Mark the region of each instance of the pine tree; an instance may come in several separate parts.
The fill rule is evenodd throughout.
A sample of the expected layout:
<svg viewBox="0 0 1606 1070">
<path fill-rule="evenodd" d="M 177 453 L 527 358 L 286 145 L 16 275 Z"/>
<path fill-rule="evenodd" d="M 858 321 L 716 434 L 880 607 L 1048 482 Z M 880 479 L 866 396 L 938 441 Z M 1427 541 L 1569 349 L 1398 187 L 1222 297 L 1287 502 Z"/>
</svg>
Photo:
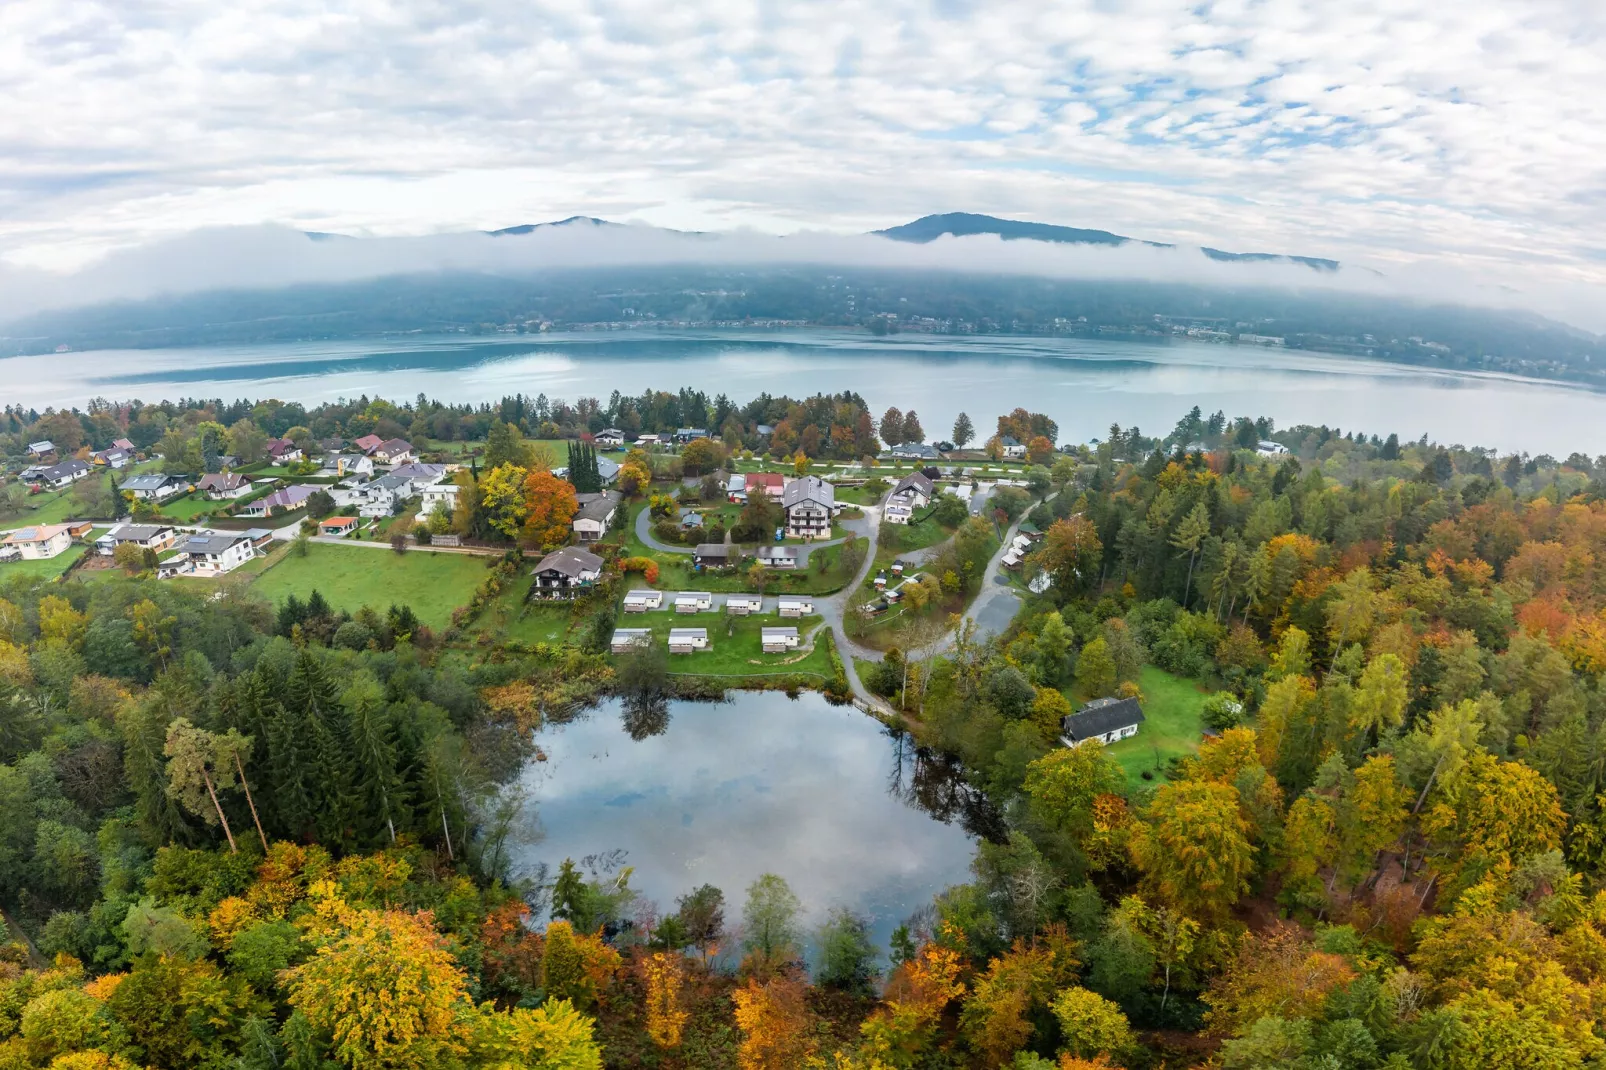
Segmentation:
<svg viewBox="0 0 1606 1070">
<path fill-rule="evenodd" d="M 360 819 L 367 839 L 387 838 L 391 844 L 397 840 L 397 817 L 405 807 L 405 789 L 397 765 L 397 750 L 390 717 L 378 685 L 356 690 L 350 699 L 349 710 L 355 754 L 355 776 Z"/>
</svg>

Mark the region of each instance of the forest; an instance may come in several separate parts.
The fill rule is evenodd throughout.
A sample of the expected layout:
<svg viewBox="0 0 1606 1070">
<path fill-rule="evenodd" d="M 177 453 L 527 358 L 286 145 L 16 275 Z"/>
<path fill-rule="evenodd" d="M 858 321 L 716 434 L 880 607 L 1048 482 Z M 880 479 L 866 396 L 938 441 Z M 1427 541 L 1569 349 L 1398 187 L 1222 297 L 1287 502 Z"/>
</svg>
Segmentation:
<svg viewBox="0 0 1606 1070">
<path fill-rule="evenodd" d="M 978 833 L 971 881 L 947 889 L 876 948 L 865 918 L 837 910 L 812 927 L 780 875 L 740 888 L 689 887 L 673 904 L 644 901 L 622 870 L 579 859 L 529 873 L 512 865 L 525 807 L 513 785 L 547 694 L 605 694 L 620 687 L 607 658 L 580 646 L 452 645 L 422 628 L 404 602 L 338 614 L 317 598 L 275 608 L 241 590 L 208 591 L 129 575 L 56 583 L 0 574 L 0 1068 L 371 1068 L 818 1067 L 840 1070 L 1218 1067 L 1224 1070 L 1599 1066 L 1606 1053 L 1606 692 L 1606 465 L 1577 452 L 1563 461 L 1190 413 L 1161 439 L 1114 427 L 1096 447 L 1052 461 L 1027 517 L 1043 534 L 1027 562 L 1052 577 L 1001 636 L 983 640 L 964 627 L 941 654 L 891 653 L 878 681 L 933 774 L 915 787 Z M 1209 694 L 1198 751 L 1130 776 L 1103 746 L 1062 746 L 1059 720 L 1084 699 L 1143 694 L 1156 670 Z M 96 414 L 126 429 L 145 412 L 111 405 Z M 16 435 L 56 417 L 10 413 Z M 1251 445 L 1269 433 L 1290 453 L 1263 457 Z M 271 410 L 252 420 L 320 420 Z"/>
</svg>

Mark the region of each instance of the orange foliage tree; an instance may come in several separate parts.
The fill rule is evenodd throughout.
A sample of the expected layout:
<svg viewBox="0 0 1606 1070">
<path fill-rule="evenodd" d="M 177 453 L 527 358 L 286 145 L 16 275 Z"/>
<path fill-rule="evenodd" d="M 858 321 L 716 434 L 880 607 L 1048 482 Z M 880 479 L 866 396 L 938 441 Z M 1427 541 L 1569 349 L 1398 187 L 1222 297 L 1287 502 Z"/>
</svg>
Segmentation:
<svg viewBox="0 0 1606 1070">
<path fill-rule="evenodd" d="M 567 542 L 571 531 L 570 526 L 578 510 L 576 495 L 573 485 L 545 471 L 533 471 L 524 480 L 526 514 L 524 522 L 524 535 L 526 543 L 545 549 L 552 549 Z"/>
<path fill-rule="evenodd" d="M 805 986 L 799 979 L 782 976 L 761 983 L 755 978 L 750 978 L 746 985 L 733 993 L 735 1019 L 744 1036 L 738 1052 L 741 1070 L 793 1070 L 802 1065 L 812 1048 L 809 1034 L 811 1016 L 805 1001 Z"/>
</svg>

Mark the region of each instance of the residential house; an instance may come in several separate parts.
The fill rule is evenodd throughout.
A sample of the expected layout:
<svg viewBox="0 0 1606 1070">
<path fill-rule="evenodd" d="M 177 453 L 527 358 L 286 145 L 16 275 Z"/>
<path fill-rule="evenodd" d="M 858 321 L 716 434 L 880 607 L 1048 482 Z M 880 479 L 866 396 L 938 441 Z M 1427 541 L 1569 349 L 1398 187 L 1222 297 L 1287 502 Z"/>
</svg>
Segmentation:
<svg viewBox="0 0 1606 1070">
<path fill-rule="evenodd" d="M 756 558 L 766 567 L 776 569 L 794 569 L 798 567 L 801 556 L 799 548 L 792 546 L 780 546 L 772 544 L 763 544 L 756 551 Z"/>
<path fill-rule="evenodd" d="M 634 649 L 644 648 L 650 646 L 652 639 L 652 631 L 648 628 L 619 628 L 614 630 L 611 641 L 611 652 L 617 655 L 627 653 Z"/>
<path fill-rule="evenodd" d="M 661 608 L 663 598 L 663 593 L 659 591 L 648 589 L 629 590 L 623 601 L 623 608 L 626 613 L 641 613 Z"/>
<path fill-rule="evenodd" d="M 674 600 L 674 612 L 678 614 L 688 614 L 711 610 L 713 603 L 712 594 L 707 592 L 682 592 L 675 595 Z"/>
<path fill-rule="evenodd" d="M 318 448 L 324 455 L 337 454 L 346 448 L 347 443 L 343 438 L 336 436 L 318 441 Z"/>
<path fill-rule="evenodd" d="M 267 456 L 271 463 L 279 465 L 301 462 L 305 456 L 302 450 L 289 439 L 280 438 L 271 440 L 267 444 L 265 450 Z"/>
<path fill-rule="evenodd" d="M 1012 436 L 1005 435 L 1000 437 L 999 441 L 1003 457 L 1007 459 L 1020 459 L 1025 457 L 1027 452 L 1026 446 Z"/>
<path fill-rule="evenodd" d="M 604 485 L 612 483 L 617 477 L 621 466 L 617 463 L 604 457 L 597 457 L 596 461 L 599 478 Z M 568 479 L 569 470 L 567 466 L 552 469 L 552 474 L 561 479 Z"/>
<path fill-rule="evenodd" d="M 1069 746 L 1076 746 L 1091 739 L 1098 739 L 1107 744 L 1136 735 L 1145 719 L 1140 704 L 1136 698 L 1101 698 L 1089 702 L 1078 711 L 1064 717 L 1062 723 L 1063 741 Z"/>
<path fill-rule="evenodd" d="M 634 444 L 645 450 L 650 447 L 659 445 L 663 438 L 657 434 L 649 433 L 639 435 Z"/>
<path fill-rule="evenodd" d="M 672 628 L 669 633 L 668 642 L 670 654 L 688 654 L 700 649 L 705 649 L 708 644 L 707 628 Z"/>
<path fill-rule="evenodd" d="M 361 454 L 346 453 L 327 455 L 323 458 L 322 465 L 318 473 L 319 478 L 334 479 L 358 478 L 363 479 L 371 478 L 375 472 L 374 459 Z"/>
<path fill-rule="evenodd" d="M 683 508 L 679 511 L 678 518 L 679 524 L 682 530 L 693 530 L 700 529 L 703 525 L 703 515 L 692 508 Z"/>
<path fill-rule="evenodd" d="M 372 458 L 381 463 L 399 465 L 418 460 L 416 452 L 410 443 L 402 439 L 392 439 L 383 442 L 371 451 Z"/>
<path fill-rule="evenodd" d="M 444 504 L 449 511 L 455 509 L 457 496 L 460 489 L 456 483 L 436 483 L 421 488 L 419 513 L 427 516 L 432 513 L 437 505 Z"/>
<path fill-rule="evenodd" d="M 91 453 L 91 459 L 94 465 L 107 467 L 115 470 L 125 468 L 133 459 L 132 453 L 119 447 L 113 447 L 108 449 Z"/>
<path fill-rule="evenodd" d="M 783 496 L 786 483 L 785 477 L 781 473 L 775 472 L 757 472 L 745 474 L 745 487 L 747 494 L 751 495 L 761 490 L 773 498 L 779 498 Z"/>
<path fill-rule="evenodd" d="M 596 433 L 593 437 L 594 444 L 600 448 L 609 449 L 619 448 L 624 444 L 625 436 L 622 430 L 615 428 L 608 428 Z"/>
<path fill-rule="evenodd" d="M 71 459 L 39 470 L 35 477 L 38 482 L 53 488 L 61 488 L 69 485 L 89 474 L 91 467 L 86 461 Z"/>
<path fill-rule="evenodd" d="M 179 552 L 187 559 L 188 567 L 185 571 L 199 576 L 218 576 L 231 571 L 257 555 L 255 543 L 243 532 L 190 535 L 187 540 L 178 546 Z"/>
<path fill-rule="evenodd" d="M 772 435 L 774 430 L 774 426 L 761 423 L 755 426 L 755 433 L 760 436 L 764 437 L 768 437 Z"/>
<path fill-rule="evenodd" d="M 1280 443 L 1268 440 L 1262 440 L 1257 443 L 1256 452 L 1263 456 L 1278 456 L 1288 454 L 1289 452 L 1288 448 Z"/>
<path fill-rule="evenodd" d="M 687 443 L 694 440 L 709 437 L 707 429 L 699 428 L 680 428 L 674 434 L 674 441 L 681 444 Z"/>
<path fill-rule="evenodd" d="M 761 612 L 763 599 L 761 595 L 751 594 L 733 594 L 726 597 L 725 608 L 728 615 L 743 616 Z"/>
<path fill-rule="evenodd" d="M 270 545 L 274 539 L 274 531 L 266 528 L 248 528 L 241 533 L 252 542 L 255 549 L 260 553 L 264 554 L 268 552 Z"/>
<path fill-rule="evenodd" d="M 622 496 L 617 492 L 607 492 L 577 494 L 579 508 L 572 522 L 572 527 L 578 540 L 583 543 L 597 541 L 606 535 L 617 512 Z"/>
<path fill-rule="evenodd" d="M 536 581 L 530 596 L 551 599 L 571 598 L 592 585 L 601 577 L 604 563 L 601 557 L 576 547 L 565 547 L 545 556 L 534 570 Z"/>
<path fill-rule="evenodd" d="M 371 455 L 376 449 L 384 444 L 385 440 L 376 435 L 371 434 L 360 437 L 352 444 L 365 454 Z"/>
<path fill-rule="evenodd" d="M 767 627 L 761 628 L 761 641 L 763 653 L 782 653 L 795 648 L 800 644 L 800 637 L 797 627 L 788 626 L 786 627 Z"/>
<path fill-rule="evenodd" d="M 300 508 L 312 494 L 327 488 L 318 485 L 300 484 L 277 490 L 263 498 L 259 498 L 242 506 L 239 511 L 240 515 L 252 517 L 266 517 L 278 512 L 290 511 Z"/>
<path fill-rule="evenodd" d="M 421 493 L 424 488 L 436 484 L 446 473 L 446 465 L 435 463 L 410 462 L 399 465 L 391 470 L 390 475 L 403 477 L 410 481 L 413 496 Z"/>
<path fill-rule="evenodd" d="M 779 616 L 795 618 L 813 614 L 814 610 L 812 598 L 783 596 L 779 599 L 778 608 Z"/>
<path fill-rule="evenodd" d="M 360 517 L 381 518 L 394 515 L 399 505 L 413 496 L 411 481 L 405 476 L 388 473 L 376 479 L 358 486 L 349 493 L 346 504 L 357 504 Z"/>
<path fill-rule="evenodd" d="M 123 450 L 131 455 L 135 452 L 136 448 L 132 441 L 126 438 L 119 438 L 113 440 L 112 447 Z"/>
<path fill-rule="evenodd" d="M 236 473 L 228 473 L 204 474 L 196 484 L 196 489 L 212 500 L 229 499 L 237 499 L 250 493 L 252 484 L 249 479 Z"/>
<path fill-rule="evenodd" d="M 739 554 L 739 547 L 722 543 L 704 543 L 695 546 L 692 557 L 694 565 L 707 568 L 722 568 L 731 564 L 735 555 Z"/>
<path fill-rule="evenodd" d="M 188 481 L 182 477 L 159 474 L 132 475 L 120 485 L 120 490 L 142 500 L 160 502 L 167 500 L 185 492 L 189 487 Z"/>
<path fill-rule="evenodd" d="M 900 480 L 888 497 L 883 514 L 884 522 L 896 524 L 909 524 L 914 513 L 928 505 L 935 493 L 932 481 L 922 473 L 913 473 Z"/>
<path fill-rule="evenodd" d="M 838 510 L 832 484 L 815 476 L 810 475 L 796 478 L 786 487 L 781 501 L 786 515 L 786 533 L 788 537 L 811 539 L 830 537 L 832 518 Z"/>
<path fill-rule="evenodd" d="M 747 500 L 746 475 L 739 473 L 731 475 L 727 482 L 726 491 L 728 500 L 733 503 L 745 503 Z"/>
<path fill-rule="evenodd" d="M 933 462 L 942 459 L 941 454 L 934 446 L 924 443 L 904 443 L 891 447 L 882 454 L 882 458 L 897 461 L 907 460 Z"/>
<path fill-rule="evenodd" d="M 43 459 L 54 456 L 56 452 L 56 445 L 51 440 L 41 440 L 27 445 L 26 450 L 28 456 L 38 459 Z"/>
<path fill-rule="evenodd" d="M 346 516 L 328 517 L 320 522 L 318 528 L 320 536 L 333 537 L 343 537 L 357 530 L 360 520 L 356 517 Z"/>
<path fill-rule="evenodd" d="M 97 539 L 95 545 L 96 552 L 107 557 L 114 554 L 116 547 L 124 543 L 131 542 L 144 549 L 160 552 L 173 545 L 176 536 L 173 527 L 162 525 L 148 525 L 126 524 L 113 529 Z"/>
<path fill-rule="evenodd" d="M 28 560 L 52 558 L 66 551 L 72 545 L 72 537 L 68 526 L 64 524 L 31 526 L 19 529 L 7 537 L 0 545 L 13 550 L 21 559 Z"/>
</svg>

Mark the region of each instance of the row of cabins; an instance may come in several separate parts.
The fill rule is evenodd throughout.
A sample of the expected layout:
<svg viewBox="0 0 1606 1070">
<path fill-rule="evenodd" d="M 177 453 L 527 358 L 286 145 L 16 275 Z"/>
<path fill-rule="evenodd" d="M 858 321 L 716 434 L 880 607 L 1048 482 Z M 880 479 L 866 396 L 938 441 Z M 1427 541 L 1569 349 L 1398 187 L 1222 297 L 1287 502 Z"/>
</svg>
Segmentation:
<svg viewBox="0 0 1606 1070">
<path fill-rule="evenodd" d="M 707 628 L 692 628 L 671 628 L 668 635 L 668 648 L 670 653 L 689 654 L 708 647 Z M 761 628 L 761 646 L 764 653 L 783 653 L 798 647 L 801 638 L 796 627 L 778 626 Z M 621 628 L 614 631 L 611 642 L 611 650 L 615 655 L 624 654 L 651 646 L 653 631 L 647 628 Z"/>
<path fill-rule="evenodd" d="M 1001 560 L 1001 566 L 1010 569 L 1018 569 L 1031 549 L 1038 536 L 1023 532 L 1016 535 L 1007 551 Z"/>
<path fill-rule="evenodd" d="M 693 551 L 693 564 L 705 568 L 721 568 L 736 564 L 743 554 L 739 545 L 721 543 L 698 544 Z M 801 555 L 798 547 L 767 544 L 763 544 L 756 549 L 753 556 L 766 567 L 776 569 L 795 570 L 800 563 Z"/>
<path fill-rule="evenodd" d="M 628 591 L 621 606 L 626 614 L 643 613 L 664 608 L 665 592 L 648 589 Z M 708 592 L 678 592 L 669 596 L 672 610 L 679 615 L 713 611 L 714 596 Z M 742 616 L 762 612 L 763 600 L 761 594 L 738 594 L 726 595 L 725 609 L 728 614 Z M 806 596 L 782 596 L 778 601 L 778 614 L 784 617 L 803 617 L 814 613 L 814 601 Z"/>
</svg>

